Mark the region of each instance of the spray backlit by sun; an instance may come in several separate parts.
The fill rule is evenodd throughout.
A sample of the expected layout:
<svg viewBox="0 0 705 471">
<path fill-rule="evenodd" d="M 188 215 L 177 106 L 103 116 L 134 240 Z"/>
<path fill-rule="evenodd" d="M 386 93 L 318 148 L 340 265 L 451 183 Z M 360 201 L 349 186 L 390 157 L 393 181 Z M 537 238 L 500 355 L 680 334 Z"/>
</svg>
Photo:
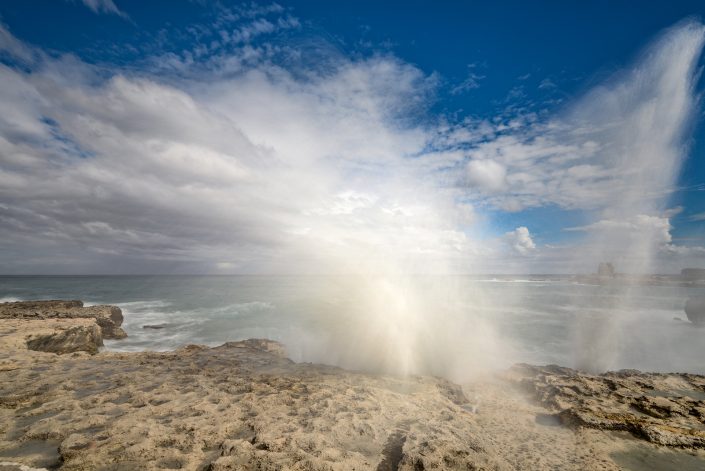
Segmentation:
<svg viewBox="0 0 705 471">
<path fill-rule="evenodd" d="M 450 191 L 436 175 L 421 172 L 424 166 L 402 167 L 403 160 L 393 162 L 393 169 L 372 174 L 357 173 L 355 179 L 336 174 L 337 183 L 346 188 L 322 206 L 306 209 L 306 229 L 297 231 L 297 247 L 330 270 L 345 275 L 345 291 L 355 299 L 355 308 L 338 312 L 319 351 L 309 353 L 309 358 L 351 368 L 409 374 L 422 373 L 438 374 L 461 380 L 512 361 L 513 345 L 500 334 L 496 314 L 521 300 L 489 295 L 480 283 L 460 283 L 451 276 L 431 277 L 422 275 L 477 272 L 478 267 L 497 266 L 487 259 L 498 252 L 478 250 L 469 224 L 460 224 L 457 191 Z M 549 149 L 547 157 L 571 165 L 565 168 L 566 175 L 575 175 L 578 170 L 598 175 L 591 181 L 600 191 L 600 199 L 592 202 L 594 221 L 573 230 L 586 232 L 586 245 L 573 255 L 573 267 L 577 272 L 593 269 L 600 260 L 614 261 L 623 272 L 651 273 L 656 258 L 670 243 L 668 218 L 664 214 L 684 156 L 685 143 L 695 107 L 694 83 L 697 75 L 696 65 L 705 39 L 701 24 L 687 21 L 665 32 L 630 68 L 599 85 L 537 129 L 545 129 L 545 135 L 535 137 Z M 640 335 L 630 320 L 621 314 L 630 303 L 629 288 L 616 290 L 607 309 L 610 318 L 579 315 L 575 330 L 576 366 L 600 371 L 618 365 L 620 337 L 628 324 L 632 335 Z M 500 164 L 502 180 L 511 181 L 516 171 L 507 160 Z M 490 165 L 478 149 L 470 161 Z M 567 207 L 582 196 L 578 194 L 565 196 Z M 477 191 L 471 179 L 465 181 L 470 193 Z M 556 158 L 555 149 L 565 149 L 566 154 Z M 502 155 L 501 147 L 495 146 L 493 157 Z M 581 149 L 581 154 L 571 158 L 571 149 Z M 515 264 L 514 271 L 527 272 Z M 532 243 L 521 248 L 534 249 Z"/>
</svg>

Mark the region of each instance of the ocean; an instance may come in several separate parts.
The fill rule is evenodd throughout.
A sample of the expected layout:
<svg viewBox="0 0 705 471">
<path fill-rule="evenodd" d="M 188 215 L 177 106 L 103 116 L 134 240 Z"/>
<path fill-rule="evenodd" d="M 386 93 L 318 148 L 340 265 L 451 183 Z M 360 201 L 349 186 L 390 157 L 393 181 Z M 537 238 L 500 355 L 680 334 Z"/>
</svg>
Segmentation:
<svg viewBox="0 0 705 471">
<path fill-rule="evenodd" d="M 361 283 L 357 277 L 327 276 L 0 276 L 0 301 L 43 299 L 80 299 L 89 304 L 115 304 L 123 310 L 128 339 L 104 342 L 108 351 L 170 350 L 188 344 L 215 345 L 248 338 L 267 338 L 284 342 L 292 359 L 366 369 L 378 364 L 390 369 L 402 364 L 404 372 L 436 372 L 438 365 L 462 358 L 454 368 L 476 368 L 480 363 L 502 368 L 518 362 L 584 367 L 588 363 L 599 369 L 631 368 L 646 371 L 675 371 L 705 374 L 705 330 L 687 322 L 683 307 L 688 297 L 705 295 L 704 287 L 664 286 L 621 287 L 580 284 L 571 277 L 505 277 L 449 276 L 410 277 L 401 281 L 394 278 L 374 278 Z M 144 325 L 163 325 L 158 329 L 144 329 Z"/>
</svg>

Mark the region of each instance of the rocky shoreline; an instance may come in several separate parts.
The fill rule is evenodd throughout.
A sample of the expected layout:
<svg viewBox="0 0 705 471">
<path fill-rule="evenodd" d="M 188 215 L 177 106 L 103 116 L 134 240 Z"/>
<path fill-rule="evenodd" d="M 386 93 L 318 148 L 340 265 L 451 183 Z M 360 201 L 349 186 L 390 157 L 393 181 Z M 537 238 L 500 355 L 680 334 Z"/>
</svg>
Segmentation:
<svg viewBox="0 0 705 471">
<path fill-rule="evenodd" d="M 601 430 L 626 431 L 637 437 L 659 445 L 684 448 L 705 448 L 705 377 L 691 374 L 670 374 L 644 373 L 634 370 L 625 370 L 597 375 L 592 375 L 553 365 L 542 367 L 527 365 L 516 365 L 507 375 L 525 388 L 543 405 L 555 412 L 557 420 L 571 427 L 587 427 Z"/>
<path fill-rule="evenodd" d="M 102 339 L 123 339 L 128 334 L 120 327 L 123 321 L 122 311 L 116 306 L 102 305 L 84 306 L 81 300 L 48 300 L 46 301 L 27 301 L 0 303 L 0 320 L 3 324 L 3 335 L 9 335 L 8 330 L 12 330 L 22 336 L 26 336 L 25 331 L 31 333 L 26 339 L 27 349 L 62 354 L 83 351 L 96 354 L 103 345 Z"/>
<path fill-rule="evenodd" d="M 186 469 L 191 470 L 373 470 L 484 469 L 489 470 L 542 469 L 669 469 L 641 467 L 640 463 L 675 463 L 673 469 L 704 469 L 705 377 L 694 375 L 658 375 L 630 371 L 591 376 L 564 368 L 519 365 L 502 374 L 460 386 L 439 378 L 366 374 L 323 365 L 291 362 L 278 342 L 258 339 L 227 343 L 214 349 L 193 344 L 172 352 L 119 353 L 100 351 L 103 338 L 121 332 L 122 315 L 109 306 L 83 306 L 80 301 L 0 305 L 0 471 L 36 468 L 70 470 Z"/>
</svg>

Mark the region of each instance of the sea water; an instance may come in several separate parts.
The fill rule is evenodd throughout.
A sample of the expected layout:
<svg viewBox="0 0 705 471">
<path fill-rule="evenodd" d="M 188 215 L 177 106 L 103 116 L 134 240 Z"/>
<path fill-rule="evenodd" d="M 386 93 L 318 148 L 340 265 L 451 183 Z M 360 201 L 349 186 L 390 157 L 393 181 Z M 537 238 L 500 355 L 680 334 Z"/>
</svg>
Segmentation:
<svg viewBox="0 0 705 471">
<path fill-rule="evenodd" d="M 0 277 L 0 301 L 43 299 L 79 299 L 88 304 L 115 304 L 123 310 L 127 339 L 106 342 L 106 349 L 124 351 L 169 350 L 188 344 L 220 345 L 225 342 L 251 338 L 267 338 L 284 342 L 293 360 L 337 363 L 334 355 L 327 356 L 322 346 L 333 334 L 362 313 L 364 292 L 350 290 L 347 277 L 329 276 L 29 276 L 25 277 Z M 683 307 L 688 296 L 705 295 L 705 287 L 651 286 L 630 287 L 627 297 L 624 288 L 583 284 L 568 276 L 520 277 L 453 276 L 449 277 L 420 277 L 415 289 L 421 290 L 430 285 L 452 285 L 454 290 L 435 297 L 428 297 L 422 314 L 432 323 L 442 310 L 453 310 L 456 316 L 480 316 L 491 321 L 497 337 L 505 346 L 501 366 L 519 362 L 575 366 L 581 333 L 586 320 L 606 328 L 597 330 L 596 337 L 608 335 L 605 329 L 620 329 L 610 348 L 616 349 L 612 368 L 632 368 L 647 371 L 672 371 L 705 373 L 705 329 L 696 327 L 686 320 Z M 478 314 L 476 295 L 483 293 L 482 312 Z M 145 325 L 158 325 L 157 329 L 144 328 Z M 385 316 L 383 308 L 376 316 Z M 469 331 L 468 342 L 474 341 Z"/>
</svg>

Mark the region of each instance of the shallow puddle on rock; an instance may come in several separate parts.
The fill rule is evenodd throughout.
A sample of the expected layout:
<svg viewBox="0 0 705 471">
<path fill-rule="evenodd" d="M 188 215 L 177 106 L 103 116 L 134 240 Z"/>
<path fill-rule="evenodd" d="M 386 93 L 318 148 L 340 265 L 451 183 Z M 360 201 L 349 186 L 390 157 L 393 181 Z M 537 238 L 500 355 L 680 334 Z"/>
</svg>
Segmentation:
<svg viewBox="0 0 705 471">
<path fill-rule="evenodd" d="M 20 460 L 31 465 L 38 468 L 57 469 L 61 466 L 61 459 L 58 450 L 60 442 L 53 440 L 28 440 L 13 448 L 0 450 L 0 458 L 7 458 L 13 461 Z"/>
<path fill-rule="evenodd" d="M 621 468 L 628 471 L 703 471 L 705 468 L 705 454 L 701 453 L 695 454 L 680 450 L 672 450 L 659 447 L 645 443 L 634 442 L 627 445 L 625 450 L 617 451 L 609 454 L 613 461 Z"/>
<path fill-rule="evenodd" d="M 51 411 L 33 415 L 22 415 L 14 417 L 14 423 L 12 428 L 8 430 L 7 440 L 17 440 L 25 433 L 25 429 L 39 421 L 57 414 L 54 412 Z"/>
<path fill-rule="evenodd" d="M 76 388 L 74 392 L 74 397 L 77 399 L 83 399 L 103 393 L 112 389 L 116 386 L 111 383 L 96 383 L 90 384 L 86 384 L 79 388 Z"/>
<path fill-rule="evenodd" d="M 538 425 L 549 426 L 553 427 L 562 425 L 560 418 L 555 414 L 551 414 L 539 413 L 541 414 L 536 414 L 535 421 Z"/>
</svg>

